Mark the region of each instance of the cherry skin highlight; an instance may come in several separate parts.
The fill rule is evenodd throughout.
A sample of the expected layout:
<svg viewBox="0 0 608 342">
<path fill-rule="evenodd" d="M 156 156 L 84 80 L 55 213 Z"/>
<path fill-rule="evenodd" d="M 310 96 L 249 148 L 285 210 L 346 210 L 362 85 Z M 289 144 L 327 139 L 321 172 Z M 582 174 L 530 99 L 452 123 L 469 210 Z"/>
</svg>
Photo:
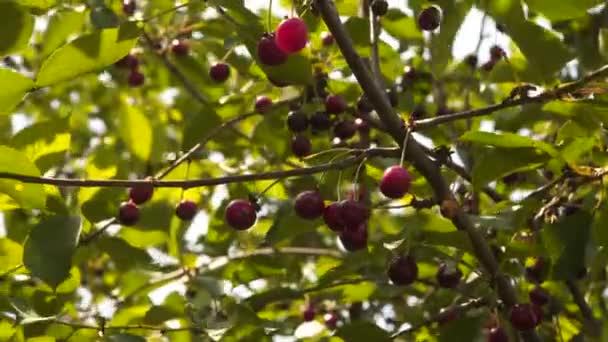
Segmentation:
<svg viewBox="0 0 608 342">
<path fill-rule="evenodd" d="M 269 97 L 265 96 L 259 96 L 256 98 L 255 105 L 255 109 L 257 113 L 263 114 L 269 111 L 272 107 L 272 101 Z"/>
<path fill-rule="evenodd" d="M 455 266 L 450 267 L 447 263 L 442 263 L 439 267 L 436 275 L 436 279 L 439 285 L 444 288 L 449 288 L 451 289 L 457 287 L 460 282 L 462 276 L 462 272 Z"/>
<path fill-rule="evenodd" d="M 412 256 L 398 256 L 391 261 L 387 272 L 389 279 L 396 285 L 408 285 L 412 283 L 417 279 L 418 275 L 418 268 L 416 262 Z"/>
<path fill-rule="evenodd" d="M 404 168 L 400 166 L 392 166 L 386 169 L 381 180 L 380 186 L 380 190 L 386 197 L 395 199 L 403 197 L 409 190 L 412 181 L 412 177 L 408 171 Z"/>
<path fill-rule="evenodd" d="M 507 333 L 504 328 L 500 327 L 494 327 L 489 330 L 487 337 L 487 342 L 509 342 L 509 338 Z"/>
<path fill-rule="evenodd" d="M 219 62 L 213 65 L 212 65 L 210 69 L 209 74 L 212 80 L 219 83 L 225 82 L 228 78 L 230 74 L 230 68 L 228 64 L 221 62 Z"/>
<path fill-rule="evenodd" d="M 227 206 L 225 210 L 225 221 L 232 227 L 238 230 L 245 230 L 252 227 L 254 225 L 257 218 L 257 214 L 254 205 L 250 201 L 241 199 L 237 199 L 230 202 Z"/>
<path fill-rule="evenodd" d="M 303 49 L 306 45 L 308 41 L 308 29 L 306 24 L 301 18 L 288 18 L 290 19 L 283 20 L 276 29 L 276 33 L 275 40 L 278 47 L 287 54 L 293 54 Z"/>
<path fill-rule="evenodd" d="M 309 121 L 307 116 L 304 112 L 297 110 L 288 112 L 287 120 L 287 124 L 288 128 L 291 132 L 297 133 L 305 131 L 309 125 Z"/>
</svg>

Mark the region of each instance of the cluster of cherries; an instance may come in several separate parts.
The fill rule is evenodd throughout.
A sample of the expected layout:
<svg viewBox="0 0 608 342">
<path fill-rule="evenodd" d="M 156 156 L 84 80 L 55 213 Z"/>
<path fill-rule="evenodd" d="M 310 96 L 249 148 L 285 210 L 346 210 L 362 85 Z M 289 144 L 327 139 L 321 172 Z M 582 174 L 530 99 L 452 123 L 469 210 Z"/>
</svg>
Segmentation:
<svg viewBox="0 0 608 342">
<path fill-rule="evenodd" d="M 323 319 L 324 323 L 328 329 L 332 330 L 336 328 L 340 319 L 337 311 L 329 311 L 323 315 Z M 315 308 L 313 304 L 308 304 L 302 312 L 302 317 L 305 322 L 309 322 L 314 320 L 317 314 L 317 310 Z"/>
<path fill-rule="evenodd" d="M 274 33 L 264 33 L 257 43 L 257 56 L 260 63 L 269 66 L 277 66 L 283 64 L 287 61 L 289 55 L 300 51 L 308 44 L 308 28 L 305 22 L 299 18 L 294 17 L 283 20 L 277 27 Z"/>
<path fill-rule="evenodd" d="M 135 186 L 129 189 L 128 200 L 121 203 L 119 207 L 118 220 L 122 225 L 129 226 L 135 225 L 139 220 L 140 217 L 139 206 L 150 200 L 152 198 L 154 191 L 153 185 L 148 183 L 143 183 L 143 184 Z M 176 205 L 175 212 L 176 216 L 180 219 L 186 221 L 192 220 L 198 211 L 198 206 L 193 200 L 183 199 Z"/>
</svg>

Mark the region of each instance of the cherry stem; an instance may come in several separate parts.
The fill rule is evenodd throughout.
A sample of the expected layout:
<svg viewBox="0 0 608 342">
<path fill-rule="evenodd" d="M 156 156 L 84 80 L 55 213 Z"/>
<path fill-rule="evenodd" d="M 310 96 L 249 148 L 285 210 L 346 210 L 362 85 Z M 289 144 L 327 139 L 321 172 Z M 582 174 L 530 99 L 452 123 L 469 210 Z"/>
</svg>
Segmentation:
<svg viewBox="0 0 608 342">
<path fill-rule="evenodd" d="M 230 57 L 230 55 L 234 52 L 235 48 L 234 45 L 233 47 L 229 49 L 226 53 L 221 59 L 220 61 L 223 62 L 225 62 L 228 57 Z"/>
<path fill-rule="evenodd" d="M 342 177 L 342 170 L 340 170 L 338 175 L 338 179 L 336 188 L 337 196 L 337 201 L 339 202 L 341 199 L 341 193 L 340 188 Z"/>
<path fill-rule="evenodd" d="M 192 2 L 186 2 L 186 3 L 178 5 L 174 7 L 160 12 L 154 15 L 152 15 L 146 18 L 141 19 L 140 22 L 145 23 L 176 11 L 180 9 L 181 8 L 189 6 Z"/>
<path fill-rule="evenodd" d="M 359 177 L 360 171 L 362 167 L 367 159 L 367 157 L 364 157 L 359 164 L 356 170 L 354 180 L 354 192 L 355 190 L 354 197 L 355 201 L 358 201 L 359 199 Z"/>
<path fill-rule="evenodd" d="M 268 26 L 267 29 L 268 32 L 272 32 L 272 8 L 273 0 L 269 0 L 268 10 L 267 21 Z"/>
<path fill-rule="evenodd" d="M 191 160 L 189 159 L 187 159 L 185 174 L 185 178 L 183 179 L 187 180 L 189 177 L 189 171 L 191 163 Z M 185 188 L 182 188 L 181 191 L 180 197 L 180 201 L 183 199 L 185 191 Z"/>
<path fill-rule="evenodd" d="M 401 152 L 400 161 L 399 165 L 402 167 L 403 167 L 405 156 L 405 155 L 407 144 L 409 140 L 411 130 L 410 128 L 406 126 L 406 134 L 403 143 L 402 151 Z"/>
<path fill-rule="evenodd" d="M 274 181 L 269 185 L 261 192 L 260 192 L 258 197 L 263 195 L 275 185 L 283 180 L 279 179 L 278 179 Z"/>
</svg>

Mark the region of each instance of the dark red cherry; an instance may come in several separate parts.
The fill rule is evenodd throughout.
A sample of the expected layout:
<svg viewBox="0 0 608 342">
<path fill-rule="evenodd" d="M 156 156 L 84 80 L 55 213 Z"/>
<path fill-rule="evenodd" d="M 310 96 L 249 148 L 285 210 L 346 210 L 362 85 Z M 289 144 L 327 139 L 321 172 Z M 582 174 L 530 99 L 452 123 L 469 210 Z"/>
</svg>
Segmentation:
<svg viewBox="0 0 608 342">
<path fill-rule="evenodd" d="M 511 310 L 509 318 L 511 323 L 515 329 L 522 331 L 526 331 L 534 329 L 540 321 L 540 317 L 538 317 L 538 314 L 531 304 L 515 304 Z"/>
<path fill-rule="evenodd" d="M 225 210 L 225 221 L 232 227 L 238 230 L 245 230 L 253 226 L 257 218 L 257 215 L 255 207 L 253 203 L 247 200 L 242 199 L 238 199 L 230 202 L 227 206 Z"/>
<path fill-rule="evenodd" d="M 476 55 L 469 55 L 465 57 L 464 62 L 466 64 L 472 68 L 476 68 L 478 64 L 478 59 Z"/>
<path fill-rule="evenodd" d="M 506 57 L 506 52 L 500 46 L 496 45 L 495 45 L 490 48 L 490 54 L 491 60 L 496 61 L 497 61 L 503 58 L 504 57 Z"/>
<path fill-rule="evenodd" d="M 346 140 L 351 138 L 356 134 L 357 130 L 357 126 L 353 120 L 345 120 L 338 122 L 334 127 L 334 135 L 339 138 L 343 140 Z"/>
<path fill-rule="evenodd" d="M 322 45 L 326 47 L 333 45 L 335 40 L 334 39 L 333 35 L 330 33 L 325 31 L 321 33 L 321 35 Z"/>
<path fill-rule="evenodd" d="M 349 199 L 340 202 L 340 212 L 341 218 L 344 223 L 346 230 L 355 228 L 364 223 L 370 218 L 371 214 L 370 208 L 361 202 Z"/>
<path fill-rule="evenodd" d="M 356 118 L 358 119 L 355 119 L 355 124 L 357 128 L 357 132 L 358 131 L 361 133 L 369 133 L 370 129 L 370 125 L 369 125 L 368 121 L 365 120 L 360 118 Z"/>
<path fill-rule="evenodd" d="M 487 336 L 487 342 L 509 342 L 509 337 L 505 329 L 499 326 L 490 329 Z"/>
<path fill-rule="evenodd" d="M 535 305 L 540 306 L 546 305 L 549 301 L 550 299 L 550 295 L 548 291 L 542 287 L 538 285 L 537 284 L 529 293 L 529 298 L 531 303 Z"/>
<path fill-rule="evenodd" d="M 318 111 L 313 114 L 310 119 L 310 124 L 313 129 L 313 130 L 322 131 L 326 130 L 330 128 L 332 123 L 330 118 L 328 114 L 324 112 Z"/>
<path fill-rule="evenodd" d="M 432 5 L 423 9 L 419 14 L 417 18 L 417 22 L 420 29 L 426 31 L 433 31 L 438 28 L 442 20 L 442 11 L 440 7 L 436 5 Z"/>
<path fill-rule="evenodd" d="M 304 310 L 302 313 L 303 317 L 303 320 L 306 322 L 313 321 L 315 317 L 316 313 L 316 311 L 313 305 L 308 305 Z"/>
<path fill-rule="evenodd" d="M 211 66 L 210 70 L 209 71 L 210 78 L 216 82 L 220 83 L 225 82 L 228 78 L 230 74 L 230 68 L 228 64 L 222 62 L 218 62 Z"/>
<path fill-rule="evenodd" d="M 338 95 L 328 95 L 325 99 L 325 104 L 326 112 L 329 114 L 339 114 L 345 111 L 347 107 L 347 104 L 345 100 L 342 96 Z"/>
<path fill-rule="evenodd" d="M 134 68 L 130 73 L 128 77 L 128 84 L 132 87 L 138 87 L 142 85 L 143 85 L 145 78 L 143 74 Z"/>
<path fill-rule="evenodd" d="M 383 16 L 387 13 L 388 9 L 388 2 L 385 0 L 373 0 L 371 4 L 372 13 L 377 16 Z"/>
<path fill-rule="evenodd" d="M 131 226 L 138 222 L 140 216 L 139 209 L 137 205 L 131 201 L 126 202 L 122 202 L 119 207 L 118 219 L 121 224 L 125 226 Z"/>
<path fill-rule="evenodd" d="M 279 48 L 276 43 L 274 34 L 270 34 L 266 33 L 260 39 L 257 44 L 257 55 L 260 62 L 265 65 L 271 66 L 275 66 L 280 65 L 286 62 L 289 56 Z"/>
<path fill-rule="evenodd" d="M 188 54 L 190 49 L 189 44 L 187 41 L 183 40 L 174 40 L 171 45 L 171 50 L 175 55 L 180 56 L 184 56 Z"/>
<path fill-rule="evenodd" d="M 418 269 L 417 265 L 413 256 L 409 255 L 410 256 L 398 256 L 391 260 L 387 273 L 390 280 L 396 285 L 408 285 L 412 283 L 417 279 L 418 275 Z"/>
<path fill-rule="evenodd" d="M 313 190 L 310 190 L 299 193 L 296 198 L 294 203 L 294 207 L 296 214 L 300 217 L 304 219 L 312 220 L 322 216 L 323 212 L 325 208 L 324 201 L 321 195 L 318 191 Z"/>
<path fill-rule="evenodd" d="M 312 147 L 310 139 L 306 136 L 302 135 L 295 135 L 291 141 L 291 148 L 294 155 L 300 158 L 304 157 L 310 154 Z"/>
<path fill-rule="evenodd" d="M 438 324 L 441 326 L 454 321 L 459 317 L 459 312 L 452 308 L 443 308 L 438 315 L 437 320 Z"/>
<path fill-rule="evenodd" d="M 485 63 L 481 65 L 481 70 L 485 72 L 491 72 L 494 67 L 496 63 L 496 61 L 490 60 Z"/>
<path fill-rule="evenodd" d="M 339 236 L 339 240 L 346 251 L 353 252 L 363 249 L 367 247 L 368 235 L 368 231 L 367 222 L 361 224 L 353 229 L 346 229 L 341 232 Z"/>
<path fill-rule="evenodd" d="M 323 218 L 326 225 L 333 231 L 340 232 L 344 230 L 344 223 L 341 216 L 341 206 L 339 202 L 335 202 L 325 207 L 323 214 Z"/>
<path fill-rule="evenodd" d="M 386 169 L 381 180 L 380 186 L 380 190 L 386 197 L 395 199 L 403 197 L 409 190 L 412 181 L 412 177 L 408 171 L 404 168 L 400 166 L 392 166 Z"/>
<path fill-rule="evenodd" d="M 122 3 L 122 7 L 123 13 L 124 13 L 128 16 L 132 16 L 134 13 L 136 9 L 136 4 L 135 0 L 123 0 Z"/>
<path fill-rule="evenodd" d="M 324 322 L 327 328 L 331 330 L 334 330 L 337 326 L 337 325 L 339 318 L 337 313 L 332 311 L 333 312 L 326 313 L 324 316 Z"/>
<path fill-rule="evenodd" d="M 129 196 L 130 200 L 139 205 L 144 203 L 148 201 L 153 196 L 154 188 L 152 184 L 141 184 L 133 187 L 129 189 Z"/>
<path fill-rule="evenodd" d="M 373 106 L 369 100 L 365 95 L 361 95 L 358 100 L 357 103 L 357 110 L 359 113 L 366 114 L 370 113 L 373 109 Z"/>
<path fill-rule="evenodd" d="M 176 207 L 175 212 L 177 217 L 181 219 L 181 220 L 188 221 L 193 219 L 198 211 L 198 208 L 196 203 L 190 200 L 181 200 Z"/>
<path fill-rule="evenodd" d="M 439 267 L 436 276 L 437 281 L 440 286 L 444 288 L 453 288 L 457 287 L 460 282 L 462 275 L 462 273 L 459 268 L 455 265 L 450 265 L 445 263 L 441 263 Z"/>
<path fill-rule="evenodd" d="M 139 60 L 137 56 L 133 54 L 129 54 L 124 57 L 115 63 L 115 66 L 120 68 L 131 69 L 136 69 L 139 65 Z"/>
<path fill-rule="evenodd" d="M 255 105 L 255 109 L 257 113 L 263 114 L 269 111 L 272 107 L 273 102 L 272 101 L 269 97 L 265 96 L 259 96 L 256 98 Z"/>
<path fill-rule="evenodd" d="M 308 128 L 309 124 L 309 120 L 307 115 L 303 112 L 299 110 L 289 111 L 287 118 L 287 125 L 290 131 L 296 133 L 303 132 Z"/>
<path fill-rule="evenodd" d="M 301 18 L 290 18 L 282 21 L 276 29 L 276 33 L 275 40 L 278 47 L 284 52 L 288 54 L 296 53 L 304 48 L 308 41 L 308 29 L 306 24 Z"/>
</svg>

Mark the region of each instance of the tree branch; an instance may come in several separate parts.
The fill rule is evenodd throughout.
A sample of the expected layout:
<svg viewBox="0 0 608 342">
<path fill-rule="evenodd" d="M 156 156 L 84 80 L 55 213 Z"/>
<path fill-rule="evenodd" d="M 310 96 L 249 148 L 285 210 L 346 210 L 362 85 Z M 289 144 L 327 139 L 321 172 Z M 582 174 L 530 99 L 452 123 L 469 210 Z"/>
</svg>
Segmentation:
<svg viewBox="0 0 608 342">
<path fill-rule="evenodd" d="M 401 144 L 404 140 L 405 135 L 400 118 L 396 115 L 383 91 L 356 51 L 350 36 L 341 22 L 333 1 L 327 0 L 317 0 L 316 3 L 327 26 L 334 37 L 346 61 L 352 70 L 355 77 L 373 106 L 392 137 Z M 499 296 L 509 310 L 517 302 L 516 293 L 507 277 L 499 271 L 499 266 L 487 242 L 481 233 L 477 231 L 468 217 L 458 206 L 450 218 L 457 228 L 466 232 L 471 242 L 475 254 L 490 277 L 496 283 Z M 448 201 L 456 203 L 448 185 L 443 178 L 437 165 L 428 158 L 418 142 L 411 138 L 407 145 L 406 157 L 427 180 L 432 187 L 439 202 Z M 539 336 L 533 331 L 521 333 L 526 341 L 540 341 Z"/>
<path fill-rule="evenodd" d="M 534 103 L 544 103 L 563 98 L 568 95 L 575 92 L 589 83 L 598 79 L 603 78 L 608 76 L 608 64 L 596 70 L 576 81 L 559 86 L 551 90 L 546 91 L 537 96 L 531 97 L 523 97 L 518 99 L 505 101 L 500 103 L 477 109 L 469 110 L 451 114 L 448 114 L 432 118 L 416 120 L 413 126 L 415 130 L 422 130 L 434 127 L 441 124 L 454 121 L 487 115 L 503 109 Z"/>
<path fill-rule="evenodd" d="M 583 317 L 584 323 L 588 332 L 592 336 L 597 337 L 601 336 L 601 323 L 595 317 L 592 310 L 586 301 L 582 293 L 574 280 L 567 280 L 565 283 L 572 296 L 575 303 L 578 307 Z"/>
</svg>

